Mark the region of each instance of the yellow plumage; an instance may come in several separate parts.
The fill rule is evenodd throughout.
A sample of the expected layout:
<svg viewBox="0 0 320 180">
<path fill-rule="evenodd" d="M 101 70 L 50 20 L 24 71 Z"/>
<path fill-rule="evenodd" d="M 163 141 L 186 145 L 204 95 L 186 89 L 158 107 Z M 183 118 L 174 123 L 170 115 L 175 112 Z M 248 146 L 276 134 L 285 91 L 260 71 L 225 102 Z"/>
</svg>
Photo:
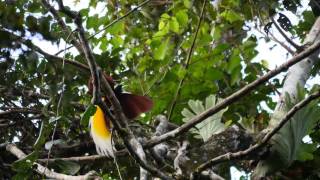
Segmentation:
<svg viewBox="0 0 320 180">
<path fill-rule="evenodd" d="M 104 114 L 102 110 L 99 106 L 96 106 L 96 111 L 94 115 L 90 117 L 90 129 L 91 135 L 96 146 L 97 153 L 100 155 L 110 156 L 114 157 L 112 143 L 111 132 L 108 126 L 107 127 L 107 122 L 105 118 Z"/>
</svg>

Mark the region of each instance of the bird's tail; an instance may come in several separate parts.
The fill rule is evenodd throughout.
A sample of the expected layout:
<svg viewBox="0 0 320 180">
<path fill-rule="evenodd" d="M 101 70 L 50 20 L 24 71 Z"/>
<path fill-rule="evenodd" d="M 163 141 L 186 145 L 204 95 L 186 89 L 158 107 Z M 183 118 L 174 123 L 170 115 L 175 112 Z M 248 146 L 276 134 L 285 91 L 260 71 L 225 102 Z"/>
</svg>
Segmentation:
<svg viewBox="0 0 320 180">
<path fill-rule="evenodd" d="M 96 106 L 96 111 L 94 115 L 90 117 L 90 129 L 91 135 L 95 144 L 98 155 L 102 155 L 114 157 L 112 142 L 111 130 L 111 122 L 107 119 L 106 118 L 102 110 L 99 106 Z"/>
</svg>

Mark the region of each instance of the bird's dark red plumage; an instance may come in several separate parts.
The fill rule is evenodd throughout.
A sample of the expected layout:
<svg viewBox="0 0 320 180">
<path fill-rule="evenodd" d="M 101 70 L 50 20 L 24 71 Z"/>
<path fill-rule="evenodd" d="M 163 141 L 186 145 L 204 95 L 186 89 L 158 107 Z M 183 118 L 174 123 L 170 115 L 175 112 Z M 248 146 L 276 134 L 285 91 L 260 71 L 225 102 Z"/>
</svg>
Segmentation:
<svg viewBox="0 0 320 180">
<path fill-rule="evenodd" d="M 123 111 L 127 118 L 132 119 L 136 118 L 138 116 L 142 113 L 149 111 L 153 107 L 153 103 L 151 99 L 149 97 L 143 96 L 127 93 L 122 92 L 121 88 L 116 88 L 118 90 L 114 90 L 115 84 L 111 76 L 109 76 L 104 73 L 103 75 L 110 85 L 114 91 L 116 96 L 118 99 L 121 105 Z M 88 83 L 89 93 L 92 94 L 93 90 L 93 85 L 92 78 L 90 78 Z M 108 106 L 110 107 L 111 105 L 107 97 L 106 97 L 105 101 Z"/>
</svg>

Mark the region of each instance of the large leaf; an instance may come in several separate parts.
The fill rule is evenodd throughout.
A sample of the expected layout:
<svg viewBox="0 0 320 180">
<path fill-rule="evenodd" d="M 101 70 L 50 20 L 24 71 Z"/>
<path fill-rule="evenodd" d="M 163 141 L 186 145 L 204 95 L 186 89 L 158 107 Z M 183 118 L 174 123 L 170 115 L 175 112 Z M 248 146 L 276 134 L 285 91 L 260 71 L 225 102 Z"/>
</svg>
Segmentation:
<svg viewBox="0 0 320 180">
<path fill-rule="evenodd" d="M 308 134 L 309 130 L 313 128 L 315 125 L 316 120 L 319 120 L 320 114 L 320 107 L 317 105 L 318 101 L 313 101 L 297 112 L 295 114 L 280 130 L 272 139 L 272 143 L 271 154 L 268 159 L 260 162 L 256 168 L 255 175 L 260 177 L 282 168 L 285 168 L 292 164 L 293 161 L 298 160 L 305 160 L 311 157 L 301 157 L 302 154 L 305 154 L 309 152 L 303 152 L 303 147 L 302 138 Z M 287 94 L 285 99 L 287 111 L 295 105 Z M 300 88 L 298 88 L 297 100 L 300 101 L 305 97 L 305 92 Z M 277 118 L 283 117 L 287 113 L 283 112 L 279 114 L 278 113 Z"/>
<path fill-rule="evenodd" d="M 221 121 L 221 120 L 223 113 L 229 108 L 226 108 L 209 117 L 200 123 L 196 125 L 196 129 L 193 129 L 192 132 L 193 132 L 200 135 L 203 140 L 206 141 L 213 135 L 221 132 L 225 130 L 225 126 Z M 215 95 L 211 95 L 207 97 L 205 103 L 205 107 L 202 102 L 198 100 L 189 100 L 188 104 L 190 108 L 192 111 L 186 108 L 183 109 L 182 114 L 184 116 L 183 121 L 186 122 L 188 121 L 197 115 L 214 106 L 218 102 L 222 100 L 220 99 L 217 100 Z"/>
</svg>

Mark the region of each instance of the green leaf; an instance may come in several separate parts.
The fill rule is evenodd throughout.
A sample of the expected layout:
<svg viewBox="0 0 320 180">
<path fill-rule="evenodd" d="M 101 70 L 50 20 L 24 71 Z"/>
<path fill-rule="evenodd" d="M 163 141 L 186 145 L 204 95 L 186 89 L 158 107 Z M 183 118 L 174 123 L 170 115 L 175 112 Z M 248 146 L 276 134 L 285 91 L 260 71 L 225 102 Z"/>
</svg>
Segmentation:
<svg viewBox="0 0 320 180">
<path fill-rule="evenodd" d="M 157 60 L 163 60 L 165 58 L 169 44 L 170 39 L 168 38 L 163 42 L 161 43 L 159 47 L 154 50 L 154 58 Z"/>
<path fill-rule="evenodd" d="M 225 10 L 222 14 L 221 12 L 221 16 L 225 18 L 225 19 L 231 23 L 235 22 L 236 21 L 241 21 L 242 19 L 242 18 L 239 13 L 233 12 L 235 11 L 228 9 L 230 10 Z"/>
<path fill-rule="evenodd" d="M 188 16 L 187 11 L 183 10 L 181 10 L 177 12 L 176 17 L 177 20 L 182 27 L 185 27 L 188 23 Z"/>
<path fill-rule="evenodd" d="M 241 59 L 239 55 L 233 55 L 230 59 L 229 63 L 228 64 L 228 72 L 231 73 L 232 73 L 232 72 L 234 69 L 239 67 L 241 62 Z"/>
<path fill-rule="evenodd" d="M 241 75 L 241 66 L 238 66 L 238 67 L 232 70 L 231 75 L 231 82 L 230 80 L 231 85 L 233 85 L 237 83 L 238 83 L 239 79 L 240 81 Z"/>
<path fill-rule="evenodd" d="M 174 16 L 169 22 L 169 24 L 170 30 L 176 33 L 179 33 L 179 24 L 176 18 Z"/>
<path fill-rule="evenodd" d="M 261 63 L 264 68 L 268 69 L 269 68 L 269 64 L 268 61 L 263 59 L 262 61 L 261 59 Z"/>
<path fill-rule="evenodd" d="M 82 126 L 87 127 L 89 123 L 90 117 L 93 116 L 96 111 L 96 108 L 98 108 L 94 105 L 90 104 L 87 108 L 85 112 L 82 114 L 81 123 Z"/>
<path fill-rule="evenodd" d="M 111 40 L 112 46 L 113 44 L 115 48 L 117 48 L 123 45 L 124 41 L 120 36 L 114 36 Z"/>
<path fill-rule="evenodd" d="M 86 22 L 86 26 L 88 29 L 96 27 L 96 24 L 98 20 L 98 16 L 96 13 L 94 16 L 90 16 L 88 17 Z"/>
<path fill-rule="evenodd" d="M 33 164 L 36 160 L 37 159 L 39 154 L 35 151 L 31 153 L 20 159 L 16 161 L 12 164 L 12 168 L 16 171 L 20 172 L 24 172 L 28 171 L 32 168 Z"/>
<path fill-rule="evenodd" d="M 159 30 L 163 30 L 166 25 L 166 23 L 162 20 L 160 20 L 158 27 Z"/>
<path fill-rule="evenodd" d="M 183 0 L 183 3 L 186 8 L 190 8 L 192 3 L 191 4 L 190 0 Z"/>
<path fill-rule="evenodd" d="M 196 125 L 197 130 L 192 131 L 200 135 L 205 142 L 209 139 L 212 135 L 217 134 L 225 130 L 225 125 L 221 121 L 222 116 L 225 111 L 229 108 L 226 108 L 209 117 L 200 123 Z M 189 100 L 188 104 L 190 108 L 192 111 L 186 108 L 184 108 L 182 112 L 181 112 L 184 117 L 182 121 L 187 122 L 194 117 L 199 114 L 212 107 L 217 103 L 223 100 L 221 99 L 216 99 L 215 95 L 211 95 L 207 97 L 205 102 L 205 106 L 204 107 L 202 102 L 198 100 Z"/>
<path fill-rule="evenodd" d="M 124 27 L 124 21 L 120 21 L 114 24 L 109 28 L 107 29 L 107 33 L 108 32 L 113 35 L 119 34 L 123 32 L 124 30 L 125 25 Z"/>
<path fill-rule="evenodd" d="M 219 70 L 215 68 L 211 68 L 207 69 L 207 70 L 205 74 L 205 79 L 210 80 L 219 80 L 223 78 L 224 76 L 224 74 Z"/>
<path fill-rule="evenodd" d="M 60 170 L 63 174 L 74 175 L 80 170 L 81 166 L 77 163 L 69 161 L 57 160 L 59 161 L 55 161 L 55 165 L 57 165 Z"/>
<path fill-rule="evenodd" d="M 177 73 L 177 74 L 179 78 L 180 79 L 181 79 L 185 76 L 187 72 L 185 68 L 180 68 Z"/>
<path fill-rule="evenodd" d="M 308 144 L 302 143 L 300 148 L 298 154 L 297 160 L 301 161 L 305 161 L 312 160 L 314 159 L 314 155 L 313 154 L 315 150 L 316 152 L 317 148 L 317 144 Z"/>
<path fill-rule="evenodd" d="M 221 28 L 218 26 L 214 26 L 211 30 L 210 34 L 213 38 L 215 40 L 220 40 L 221 36 Z"/>
</svg>

